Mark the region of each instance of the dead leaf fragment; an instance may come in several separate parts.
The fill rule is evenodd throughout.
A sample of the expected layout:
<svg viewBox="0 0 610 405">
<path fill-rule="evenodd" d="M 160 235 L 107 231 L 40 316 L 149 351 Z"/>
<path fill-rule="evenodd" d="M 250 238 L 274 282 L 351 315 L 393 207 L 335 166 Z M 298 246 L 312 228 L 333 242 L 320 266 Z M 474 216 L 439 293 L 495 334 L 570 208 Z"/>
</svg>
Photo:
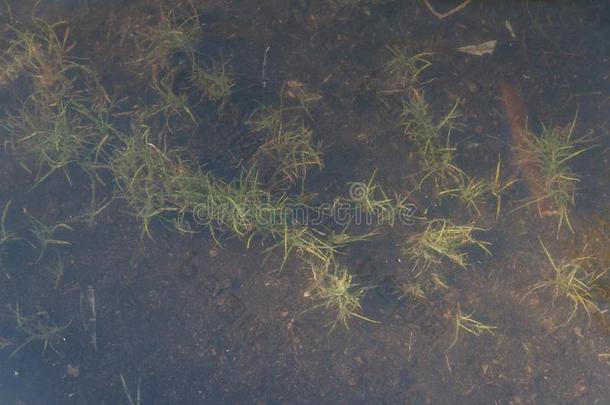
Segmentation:
<svg viewBox="0 0 610 405">
<path fill-rule="evenodd" d="M 478 44 L 470 45 L 458 48 L 457 49 L 458 51 L 478 56 L 481 56 L 487 54 L 492 54 L 495 50 L 497 44 L 497 40 L 491 40 Z"/>
</svg>

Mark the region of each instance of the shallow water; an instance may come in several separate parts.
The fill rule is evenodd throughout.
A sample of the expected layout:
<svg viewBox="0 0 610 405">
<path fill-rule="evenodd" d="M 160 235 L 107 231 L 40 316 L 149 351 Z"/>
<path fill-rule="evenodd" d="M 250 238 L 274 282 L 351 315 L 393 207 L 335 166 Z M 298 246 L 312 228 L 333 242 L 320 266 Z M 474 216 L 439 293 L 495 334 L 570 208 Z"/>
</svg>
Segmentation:
<svg viewBox="0 0 610 405">
<path fill-rule="evenodd" d="M 537 283 L 554 279 L 545 247 L 556 264 L 581 257 L 588 275 L 609 269 L 608 114 L 610 107 L 610 7 L 603 2 L 473 2 L 445 19 L 436 18 L 422 1 L 185 1 L 162 5 L 152 1 L 113 1 L 112 6 L 94 0 L 40 3 L 34 14 L 48 22 L 64 21 L 56 31 L 68 34 L 71 59 L 97 70 L 104 92 L 118 101 L 106 120 L 115 132 L 135 137 L 138 112 L 158 101 L 154 81 L 176 71 L 173 90 L 186 96 L 188 109 L 157 112 L 144 120 L 150 131 L 149 150 L 170 150 L 169 156 L 228 182 L 239 177 L 260 149 L 260 187 L 276 196 L 306 194 L 309 225 L 319 231 L 373 236 L 339 249 L 335 261 L 346 267 L 364 293 L 357 316 L 334 326 L 335 312 L 316 297 L 308 255 L 293 251 L 284 264 L 282 249 L 268 250 L 274 243 L 270 237 L 236 238 L 232 229 L 210 230 L 193 220 L 194 233 L 176 232 L 174 212 L 153 216 L 146 232 L 102 157 L 93 200 L 101 210 L 91 221 L 81 215 L 92 207 L 91 178 L 73 162 L 36 185 L 37 164 L 22 151 L 26 142 L 5 121 L 17 117 L 37 78 L 22 72 L 1 88 L 4 151 L 0 156 L 0 206 L 8 207 L 1 235 L 19 238 L 2 243 L 0 298 L 0 402 L 34 404 L 99 404 L 135 402 L 138 385 L 142 404 L 189 403 L 486 403 L 509 404 L 605 403 L 610 400 L 608 275 L 590 281 L 592 306 L 575 311 L 569 298 Z M 573 232 L 565 223 L 558 229 L 558 216 L 539 216 L 524 160 L 518 152 L 499 84 L 506 83 L 521 94 L 516 102 L 527 116 L 527 128 L 538 134 L 543 126 L 566 126 L 576 119 L 573 136 L 585 150 L 567 162 L 578 181 L 573 205 L 568 210 Z M 450 187 L 425 177 L 417 145 L 400 124 L 402 107 L 416 88 L 424 95 L 436 122 L 456 104 L 458 113 L 448 141 L 455 150 L 454 165 L 471 178 L 492 179 L 500 157 L 502 180 L 519 180 L 504 193 L 497 221 L 495 199 L 488 194 L 474 207 L 441 193 Z M 275 182 L 277 162 L 263 146 L 266 138 L 248 123 L 261 106 L 280 106 L 313 131 L 313 141 L 322 143 L 324 168 L 310 168 L 302 185 Z M 160 22 L 194 22 L 199 29 L 192 49 L 198 60 L 226 68 L 236 80 L 230 97 L 219 103 L 186 88 L 188 53 L 173 51 L 167 59 L 141 62 L 146 36 Z M 491 255 L 473 245 L 465 249 L 469 263 L 463 268 L 445 259 L 424 270 L 402 250 L 432 220 L 442 218 L 480 228 L 474 235 L 484 241 Z M 314 224 L 312 207 L 329 208 L 336 199 L 353 207 L 355 186 L 365 186 L 372 175 L 389 199 L 402 195 L 409 209 L 393 224 L 374 226 L 336 213 Z M 2 50 L 8 50 L 14 34 L 8 26 L 33 31 L 32 2 L 9 2 L 1 7 Z M 421 54 L 431 65 L 407 85 L 387 72 L 392 47 L 411 55 Z M 427 279 L 423 298 L 405 297 L 400 285 L 423 283 L 421 273 L 443 275 L 445 288 Z M 459 313 L 493 328 L 491 332 L 455 330 Z M 489 54 L 474 55 L 456 49 L 497 40 Z M 84 291 L 95 291 L 95 325 L 91 325 L 91 308 L 81 309 Z M 45 224 L 61 224 L 41 243 L 34 218 Z M 298 102 L 304 88 L 320 96 L 303 108 Z M 460 3 L 428 0 L 440 13 Z M 56 327 L 54 335 L 33 334 L 32 327 Z M 107 141 L 99 150 L 124 151 Z"/>
</svg>

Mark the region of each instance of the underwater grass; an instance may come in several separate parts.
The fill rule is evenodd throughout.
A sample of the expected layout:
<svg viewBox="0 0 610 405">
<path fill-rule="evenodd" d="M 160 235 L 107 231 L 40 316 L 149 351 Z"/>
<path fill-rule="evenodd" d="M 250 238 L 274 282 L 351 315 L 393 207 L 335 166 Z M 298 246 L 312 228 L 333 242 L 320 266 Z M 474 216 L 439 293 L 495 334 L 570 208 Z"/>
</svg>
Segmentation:
<svg viewBox="0 0 610 405">
<path fill-rule="evenodd" d="M 174 10 L 161 10 L 159 20 L 157 24 L 149 27 L 141 33 L 139 45 L 141 54 L 133 63 L 142 64 L 148 66 L 157 66 L 161 68 L 165 68 L 171 65 L 171 60 L 174 55 L 178 53 L 184 54 L 192 61 L 196 52 L 195 48 L 196 44 L 202 33 L 197 14 L 190 16 L 181 21 Z"/>
<path fill-rule="evenodd" d="M 389 197 L 381 186 L 374 181 L 378 169 L 375 169 L 367 182 L 348 182 L 349 192 L 349 199 L 340 198 L 335 201 L 338 203 L 343 202 L 354 203 L 366 216 L 366 220 L 373 219 L 370 217 L 375 216 L 379 224 L 386 223 L 393 227 L 396 218 L 403 210 L 407 208 L 407 200 L 397 195 L 393 198 Z"/>
<path fill-rule="evenodd" d="M 75 231 L 72 227 L 65 223 L 46 224 L 31 215 L 29 217 L 30 222 L 29 233 L 33 236 L 34 240 L 33 246 L 40 251 L 35 263 L 41 262 L 50 246 L 66 246 L 71 245 L 71 242 L 61 239 L 56 236 L 56 233 L 62 231 Z"/>
<path fill-rule="evenodd" d="M 552 267 L 554 273 L 552 278 L 538 282 L 532 286 L 524 297 L 539 289 L 548 288 L 553 290 L 553 305 L 557 298 L 564 298 L 572 302 L 572 310 L 567 320 L 561 326 L 566 326 L 574 317 L 581 307 L 590 317 L 591 311 L 599 311 L 599 307 L 594 302 L 593 295 L 595 288 L 595 282 L 607 272 L 597 272 L 587 271 L 583 265 L 592 258 L 588 257 L 579 257 L 569 260 L 562 260 L 560 263 L 553 259 L 545 245 L 539 240 L 547 258 Z"/>
<path fill-rule="evenodd" d="M 75 44 L 68 42 L 69 28 L 63 29 L 63 36 L 58 32 L 65 26 L 65 22 L 50 24 L 40 19 L 34 18 L 30 29 L 20 29 L 15 26 L 9 26 L 9 31 L 12 36 L 9 46 L 2 56 L 4 70 L 0 82 L 6 84 L 25 74 L 33 85 L 34 90 L 38 92 L 53 92 L 57 94 L 65 94 L 73 89 L 73 82 L 72 71 L 80 69 L 80 65 L 72 60 L 69 55 Z"/>
<path fill-rule="evenodd" d="M 353 282 L 353 277 L 346 268 L 337 264 L 332 259 L 316 264 L 311 264 L 314 280 L 313 292 L 314 298 L 321 301 L 321 303 L 312 308 L 323 307 L 336 312 L 335 320 L 332 322 L 331 333 L 340 323 L 349 330 L 348 321 L 353 318 L 357 318 L 370 322 L 378 322 L 361 315 L 362 308 L 361 303 L 365 290 Z"/>
<path fill-rule="evenodd" d="M 12 134 L 11 146 L 16 152 L 36 165 L 36 185 L 40 183 L 59 170 L 65 177 L 69 184 L 72 184 L 69 167 L 75 164 L 86 172 L 92 173 L 98 164 L 101 149 L 108 140 L 108 135 L 100 132 L 98 127 L 92 123 L 78 111 L 79 106 L 75 105 L 69 100 L 60 99 L 51 105 L 43 99 L 38 98 L 39 94 L 33 94 L 25 102 L 17 115 L 11 116 L 4 122 L 4 126 Z"/>
<path fill-rule="evenodd" d="M 158 102 L 152 107 L 150 112 L 144 114 L 146 119 L 161 113 L 165 120 L 165 128 L 171 132 L 172 125 L 170 125 L 170 120 L 174 118 L 189 118 L 194 125 L 198 124 L 197 120 L 190 106 L 187 93 L 177 93 L 174 88 L 174 73 L 170 73 L 165 75 L 159 80 L 153 83 L 153 87 L 158 97 Z"/>
<path fill-rule="evenodd" d="M 30 31 L 10 27 L 14 37 L 5 56 L 19 59 L 21 68 L 20 75 L 24 78 L 18 83 L 28 89 L 30 94 L 8 113 L 2 124 L 10 137 L 4 146 L 10 148 L 24 159 L 24 167 L 33 162 L 35 166 L 36 186 L 57 171 L 61 171 L 71 185 L 72 181 L 68 170 L 70 166 L 78 166 L 96 180 L 101 180 L 96 172 L 99 167 L 99 160 L 104 154 L 106 145 L 113 132 L 107 118 L 114 102 L 105 91 L 95 70 L 70 56 L 73 45 L 68 40 L 69 28 L 60 33 L 64 23 L 49 24 L 35 18 Z"/>
<path fill-rule="evenodd" d="M 412 90 L 408 100 L 403 103 L 400 125 L 404 128 L 404 135 L 415 145 L 423 175 L 419 183 L 420 187 L 428 177 L 433 179 L 436 186 L 457 182 L 462 174 L 461 170 L 453 164 L 456 149 L 450 146 L 450 136 L 453 124 L 459 115 L 457 111 L 459 99 L 445 116 L 436 123 L 430 112 L 430 106 L 426 101 L 421 90 Z"/>
<path fill-rule="evenodd" d="M 468 266 L 467 256 L 463 249 L 469 246 L 475 246 L 481 249 L 487 254 L 491 254 L 487 247 L 488 243 L 475 238 L 473 232 L 483 230 L 476 227 L 472 224 L 466 225 L 455 225 L 448 220 L 444 219 L 436 219 L 429 221 L 425 230 L 410 237 L 403 248 L 403 254 L 414 261 L 414 268 L 422 267 L 422 271 L 426 270 L 433 264 L 440 264 L 444 258 L 464 268 Z"/>
<path fill-rule="evenodd" d="M 391 55 L 391 57 L 385 66 L 385 71 L 392 84 L 402 89 L 408 90 L 412 89 L 417 82 L 421 73 L 426 69 L 432 65 L 425 57 L 430 54 L 421 53 L 410 56 L 403 50 L 399 47 L 395 46 L 386 46 Z"/>
<path fill-rule="evenodd" d="M 529 137 L 526 154 L 535 166 L 541 178 L 536 180 L 542 195 L 536 197 L 525 205 L 538 204 L 539 208 L 543 204 L 551 202 L 546 212 L 541 212 L 542 215 L 556 215 L 558 218 L 557 233 L 565 223 L 571 232 L 574 232 L 569 217 L 570 210 L 574 207 L 574 197 L 577 184 L 579 180 L 568 165 L 569 161 L 593 147 L 578 147 L 578 144 L 584 142 L 584 139 L 572 139 L 577 118 L 577 114 L 570 124 L 565 127 L 553 127 L 543 125 L 540 133 Z"/>
<path fill-rule="evenodd" d="M 424 289 L 420 283 L 416 282 L 408 282 L 405 281 L 398 283 L 398 299 L 402 301 L 402 300 L 423 301 L 427 299 L 426 293 Z"/>
<path fill-rule="evenodd" d="M 478 207 L 484 201 L 486 192 L 488 191 L 487 184 L 483 179 L 472 178 L 463 173 L 459 178 L 457 186 L 454 188 L 448 188 L 438 193 L 439 196 L 448 196 L 460 199 L 467 207 L 472 208 L 480 217 L 481 213 Z"/>
<path fill-rule="evenodd" d="M 458 340 L 461 332 L 464 332 L 475 336 L 479 336 L 485 333 L 492 335 L 494 335 L 494 331 L 498 327 L 489 325 L 477 320 L 473 317 L 474 313 L 464 315 L 461 310 L 460 306 L 458 303 L 454 321 L 455 329 L 454 338 L 449 346 L 445 351 L 445 353 L 449 352 L 454 347 Z"/>
<path fill-rule="evenodd" d="M 172 206 L 169 196 L 171 189 L 166 182 L 173 177 L 174 166 L 170 158 L 149 140 L 150 136 L 150 128 L 143 126 L 138 126 L 132 136 L 125 136 L 123 140 L 124 144 L 116 153 L 108 164 L 114 176 L 119 198 L 124 199 L 130 208 L 133 215 L 143 223 L 142 235 L 146 234 L 151 238 L 150 225 L 151 221 L 164 213 L 177 210 Z"/>
<path fill-rule="evenodd" d="M 262 107 L 256 110 L 247 122 L 248 126 L 255 132 L 265 133 L 265 138 L 250 159 L 251 166 L 260 171 L 271 188 L 287 188 L 300 180 L 304 181 L 309 170 L 313 168 L 322 169 L 324 165 L 322 144 L 314 141 L 313 131 L 306 126 L 302 113 L 306 114 L 309 103 L 318 99 L 308 94 L 305 88 L 295 85 L 291 87 L 287 85 L 287 81 L 282 90 L 282 104 L 277 107 Z M 297 100 L 298 104 L 291 106 L 284 106 L 284 98 L 291 98 Z"/>
<path fill-rule="evenodd" d="M 496 204 L 495 221 L 497 222 L 499 218 L 500 213 L 502 204 L 502 196 L 506 191 L 509 188 L 518 181 L 516 179 L 512 179 L 505 181 L 502 180 L 501 171 L 501 163 L 500 156 L 498 156 L 498 161 L 496 167 L 495 173 L 493 179 L 489 183 L 488 187 L 491 194 L 496 200 Z"/>
<path fill-rule="evenodd" d="M 271 185 L 293 184 L 299 180 L 304 180 L 311 168 L 323 169 L 324 163 L 322 157 L 322 145 L 313 141 L 313 131 L 303 125 L 294 125 L 282 126 L 276 131 L 272 132 L 254 154 L 251 159 L 254 166 L 270 172 L 267 176 Z"/>
<path fill-rule="evenodd" d="M 231 95 L 235 85 L 235 81 L 232 75 L 226 70 L 226 63 L 223 59 L 220 63 L 212 61 L 211 66 L 206 66 L 199 63 L 194 63 L 191 72 L 190 81 L 193 86 L 201 92 L 201 97 L 220 104 L 220 109 L 225 104 Z"/>
<path fill-rule="evenodd" d="M 41 310 L 29 315 L 23 315 L 20 311 L 19 303 L 17 302 L 14 308 L 9 306 L 9 309 L 14 313 L 16 322 L 18 329 L 26 335 L 24 342 L 17 347 L 8 357 L 13 356 L 26 346 L 35 341 L 39 341 L 43 343 L 42 354 L 43 356 L 47 348 L 50 348 L 58 354 L 57 350 L 54 348 L 53 344 L 61 340 L 64 332 L 69 326 L 71 321 L 62 326 L 58 326 L 48 319 L 48 312 Z"/>
<path fill-rule="evenodd" d="M 140 379 L 138 376 L 135 401 L 133 398 L 127 386 L 125 379 L 121 372 L 120 377 L 121 383 L 126 397 L 129 405 L 140 405 L 141 403 L 141 394 L 140 383 Z"/>
<path fill-rule="evenodd" d="M 2 215 L 0 219 L 0 247 L 1 247 L 10 242 L 21 240 L 15 233 L 9 231 L 7 224 L 8 213 L 12 203 L 12 200 L 8 200 L 5 204 L 2 211 Z"/>
</svg>

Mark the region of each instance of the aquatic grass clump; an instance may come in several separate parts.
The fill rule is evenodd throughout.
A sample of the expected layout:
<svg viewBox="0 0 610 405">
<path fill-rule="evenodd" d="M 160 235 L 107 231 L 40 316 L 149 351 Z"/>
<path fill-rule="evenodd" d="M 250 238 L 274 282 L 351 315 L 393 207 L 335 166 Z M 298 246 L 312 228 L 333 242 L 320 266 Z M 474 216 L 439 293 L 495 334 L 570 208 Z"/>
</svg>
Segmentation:
<svg viewBox="0 0 610 405">
<path fill-rule="evenodd" d="M 283 264 L 293 252 L 324 261 L 336 253 L 337 248 L 355 240 L 355 237 L 340 240 L 319 230 L 297 222 L 292 209 L 298 205 L 293 200 L 284 194 L 276 195 L 262 188 L 256 171 L 252 169 L 243 173 L 238 180 L 228 183 L 200 170 L 190 170 L 189 174 L 183 173 L 177 174 L 172 181 L 172 190 L 171 201 L 182 219 L 193 214 L 195 223 L 208 227 L 213 235 L 218 231 L 229 231 L 235 236 L 245 241 L 248 247 L 256 236 L 262 241 L 270 241 L 271 245 L 264 251 L 269 252 L 280 248 L 284 251 Z"/>
<path fill-rule="evenodd" d="M 29 91 L 29 95 L 8 113 L 2 124 L 9 136 L 5 145 L 23 157 L 27 163 L 35 164 L 36 180 L 38 184 L 57 171 L 61 170 L 70 184 L 69 166 L 77 166 L 99 181 L 96 171 L 99 158 L 105 154 L 104 147 L 114 131 L 107 120 L 114 103 L 104 90 L 94 69 L 77 61 L 69 54 L 74 44 L 69 44 L 67 28 L 60 34 L 63 22 L 51 25 L 35 18 L 31 31 L 10 27 L 14 35 L 5 58 L 11 57 L 19 61 L 23 78 L 18 84 Z"/>
<path fill-rule="evenodd" d="M 142 233 L 151 236 L 149 224 L 152 220 L 165 212 L 175 211 L 169 196 L 172 189 L 167 182 L 174 176 L 174 164 L 166 153 L 150 142 L 150 128 L 140 125 L 131 136 L 124 136 L 123 141 L 124 145 L 116 151 L 109 164 L 117 186 L 118 196 L 126 201 L 134 216 L 141 220 L 143 225 Z"/>
<path fill-rule="evenodd" d="M 595 290 L 595 282 L 603 276 L 606 272 L 599 272 L 589 271 L 583 266 L 591 257 L 579 257 L 569 260 L 565 260 L 558 262 L 554 260 L 543 243 L 539 241 L 552 268 L 554 273 L 552 278 L 538 282 L 531 287 L 525 296 L 539 289 L 546 288 L 552 289 L 553 293 L 553 298 L 552 305 L 559 298 L 564 298 L 568 300 L 572 303 L 572 310 L 568 318 L 561 326 L 567 325 L 573 318 L 576 314 L 580 307 L 590 316 L 591 311 L 595 311 L 599 312 L 599 308 L 595 303 L 593 295 Z"/>
<path fill-rule="evenodd" d="M 171 58 L 176 54 L 180 53 L 184 54 L 192 61 L 196 52 L 196 44 L 202 33 L 197 14 L 180 21 L 174 10 L 165 11 L 161 10 L 160 14 L 160 18 L 157 24 L 153 25 L 142 31 L 139 37 L 138 47 L 140 48 L 140 55 L 133 63 L 141 63 L 147 66 L 153 66 L 153 81 L 155 80 L 154 65 L 158 68 L 166 68 L 171 65 Z"/>
<path fill-rule="evenodd" d="M 3 123 L 4 127 L 11 133 L 10 146 L 19 154 L 36 165 L 36 184 L 40 183 L 57 171 L 62 171 L 68 183 L 72 184 L 69 167 L 74 164 L 92 175 L 97 163 L 103 146 L 108 139 L 108 134 L 104 134 L 106 129 L 100 128 L 81 113 L 81 107 L 69 99 L 57 99 L 54 103 L 50 103 L 41 94 L 32 94 L 24 103 L 16 115 L 10 115 Z"/>
<path fill-rule="evenodd" d="M 458 198 L 468 207 L 472 208 L 480 217 L 481 213 L 478 207 L 484 200 L 485 195 L 488 190 L 486 182 L 482 179 L 472 178 L 464 174 L 458 177 L 458 183 L 456 187 L 446 189 L 438 193 L 439 196 L 448 196 Z"/>
<path fill-rule="evenodd" d="M 366 290 L 354 283 L 353 277 L 345 267 L 339 265 L 332 260 L 328 260 L 319 264 L 312 264 L 312 270 L 314 279 L 313 294 L 314 297 L 322 302 L 313 308 L 321 306 L 336 312 L 336 317 L 332 324 L 331 331 L 339 324 L 343 324 L 349 330 L 348 321 L 352 318 L 358 318 L 370 322 L 377 322 L 360 314 L 362 310 L 361 301 Z"/>
<path fill-rule="evenodd" d="M 14 308 L 9 305 L 9 309 L 14 313 L 18 329 L 26 335 L 24 342 L 17 347 L 10 355 L 9 357 L 13 356 L 23 348 L 29 344 L 36 341 L 42 342 L 42 356 L 45 353 L 47 348 L 51 348 L 55 353 L 60 354 L 53 345 L 62 340 L 63 333 L 69 326 L 71 321 L 62 326 L 58 326 L 50 320 L 47 312 L 43 310 L 34 313 L 30 315 L 23 315 L 20 311 L 19 303 L 17 302 Z"/>
<path fill-rule="evenodd" d="M 190 107 L 187 93 L 178 93 L 174 88 L 174 74 L 170 73 L 165 75 L 159 80 L 153 83 L 153 87 L 158 97 L 158 102 L 152 107 L 150 112 L 144 114 L 146 118 L 162 113 L 165 119 L 165 128 L 171 131 L 170 120 L 174 118 L 186 117 L 190 119 L 194 125 L 197 125 L 197 120 L 193 112 Z"/>
<path fill-rule="evenodd" d="M 243 172 L 237 180 L 227 182 L 188 163 L 179 159 L 176 152 L 163 151 L 149 141 L 149 128 L 141 126 L 133 136 L 125 138 L 123 147 L 119 149 L 109 165 L 116 179 L 120 197 L 126 200 L 134 215 L 143 222 L 143 234 L 150 235 L 150 222 L 157 218 L 171 224 L 176 230 L 187 233 L 196 232 L 195 224 L 208 228 L 216 240 L 216 232 L 229 232 L 245 242 L 248 247 L 257 236 L 261 241 L 272 240 L 271 250 L 279 247 L 284 249 L 284 263 L 292 252 L 298 252 L 325 260 L 336 251 L 336 246 L 325 233 L 295 222 L 292 213 L 295 202 L 283 194 L 273 194 L 261 187 L 257 170 L 251 169 Z"/>
<path fill-rule="evenodd" d="M 395 195 L 394 198 L 389 197 L 381 186 L 374 181 L 377 171 L 375 169 L 367 182 L 352 182 L 348 183 L 350 200 L 346 200 L 341 198 L 336 201 L 341 202 L 346 201 L 350 203 L 354 203 L 368 218 L 375 216 L 380 224 L 387 223 L 393 227 L 396 218 L 407 206 L 406 198 Z"/>
<path fill-rule="evenodd" d="M 211 101 L 219 103 L 222 105 L 228 100 L 232 93 L 235 83 L 233 76 L 226 70 L 226 63 L 224 60 L 220 63 L 213 61 L 211 66 L 205 66 L 199 63 L 193 63 L 190 80 L 191 84 L 201 92 L 201 99 L 205 98 Z"/>
<path fill-rule="evenodd" d="M 526 154 L 536 168 L 541 178 L 535 180 L 542 192 L 526 205 L 537 203 L 542 216 L 555 215 L 559 218 L 557 232 L 559 232 L 564 222 L 573 233 L 573 229 L 569 217 L 570 210 L 574 205 L 574 198 L 576 185 L 579 180 L 568 165 L 569 161 L 592 147 L 577 147 L 584 139 L 573 139 L 572 137 L 576 123 L 576 116 L 571 123 L 565 127 L 551 127 L 543 125 L 540 134 L 529 137 Z"/>
<path fill-rule="evenodd" d="M 403 105 L 400 124 L 404 129 L 405 136 L 415 145 L 423 175 L 419 183 L 420 187 L 428 177 L 433 179 L 436 186 L 457 182 L 462 173 L 460 169 L 454 165 L 455 149 L 450 144 L 450 136 L 453 124 L 459 115 L 457 112 L 458 100 L 446 115 L 436 123 L 429 111 L 430 107 L 426 101 L 422 91 L 412 90 L 409 98 Z"/>
<path fill-rule="evenodd" d="M 7 84 L 24 73 L 32 81 L 35 91 L 42 92 L 53 92 L 57 94 L 64 94 L 72 89 L 74 79 L 71 75 L 71 71 L 80 69 L 80 65 L 76 63 L 69 57 L 69 53 L 75 44 L 68 42 L 69 29 L 65 29 L 62 36 L 59 31 L 66 24 L 62 22 L 51 24 L 35 18 L 32 25 L 33 29 L 21 30 L 15 26 L 9 26 L 10 31 L 13 35 L 8 48 L 2 56 L 5 70 L 0 78 L 0 84 Z"/>
<path fill-rule="evenodd" d="M 420 283 L 416 282 L 409 282 L 403 281 L 398 284 L 398 299 L 402 301 L 403 300 L 422 301 L 427 299 L 426 293 L 424 289 Z"/>
<path fill-rule="evenodd" d="M 30 215 L 29 217 L 30 221 L 30 226 L 29 230 L 34 239 L 33 247 L 40 251 L 36 263 L 41 262 L 44 257 L 47 250 L 50 246 L 66 246 L 71 245 L 71 242 L 61 239 L 56 236 L 57 232 L 64 231 L 74 231 L 74 229 L 69 225 L 65 223 L 58 223 L 50 225 L 45 223 Z"/>
<path fill-rule="evenodd" d="M 440 264 L 444 258 L 464 268 L 468 266 L 467 256 L 463 249 L 469 246 L 476 246 L 488 254 L 491 254 L 487 247 L 488 243 L 477 239 L 473 234 L 476 231 L 482 231 L 482 229 L 476 227 L 472 224 L 466 225 L 455 225 L 448 220 L 444 219 L 436 219 L 429 221 L 424 231 L 410 237 L 403 249 L 403 254 L 414 261 L 414 268 L 418 268 L 421 263 L 422 271 L 426 270 L 433 264 Z"/>
<path fill-rule="evenodd" d="M 285 184 L 293 184 L 299 180 L 303 180 L 306 178 L 308 171 L 312 168 L 322 169 L 324 165 L 322 158 L 322 145 L 313 141 L 313 131 L 303 125 L 293 127 L 283 128 L 279 131 L 271 134 L 267 139 L 257 150 L 252 159 L 256 167 L 265 167 L 269 165 L 274 166 L 272 170 L 268 175 L 270 184 L 278 185 Z"/>
<path fill-rule="evenodd" d="M 297 80 L 288 80 L 283 83 L 281 91 L 282 108 L 291 109 L 302 109 L 306 115 L 310 115 L 309 107 L 322 99 L 322 96 L 311 90 L 303 83 Z M 286 103 L 291 102 L 295 106 L 291 106 Z"/>
<path fill-rule="evenodd" d="M 410 90 L 417 82 L 421 73 L 426 69 L 431 66 L 431 62 L 424 58 L 429 54 L 421 53 L 410 56 L 402 49 L 396 46 L 386 46 L 391 55 L 391 57 L 385 66 L 386 73 L 390 80 L 391 84 L 405 90 Z"/>
<path fill-rule="evenodd" d="M 457 342 L 461 331 L 475 336 L 479 336 L 486 333 L 493 336 L 494 334 L 494 330 L 497 329 L 497 326 L 488 325 L 474 318 L 472 313 L 465 315 L 462 312 L 459 304 L 458 303 L 454 321 L 455 329 L 453 341 L 445 351 L 445 353 L 449 352 Z"/>
<path fill-rule="evenodd" d="M 488 186 L 490 194 L 495 198 L 496 202 L 496 207 L 495 220 L 497 223 L 499 216 L 500 212 L 502 203 L 502 196 L 506 191 L 510 187 L 518 181 L 516 179 L 512 179 L 505 181 L 502 180 L 501 171 L 501 161 L 499 155 L 494 176 L 489 183 Z"/>
<path fill-rule="evenodd" d="M 313 131 L 306 126 L 301 117 L 285 117 L 294 110 L 281 108 L 264 108 L 256 112 L 248 122 L 251 128 L 258 132 L 267 132 L 265 139 L 250 159 L 252 166 L 263 173 L 267 183 L 275 188 L 288 186 L 305 179 L 309 170 L 313 168 L 321 169 L 324 165 L 322 144 L 314 140 Z"/>
<path fill-rule="evenodd" d="M 172 191 L 169 196 L 171 202 L 181 215 L 192 214 L 198 224 L 205 225 L 213 232 L 217 230 L 229 230 L 234 235 L 246 241 L 248 246 L 254 236 L 273 227 L 279 227 L 285 214 L 287 199 L 281 196 L 276 198 L 269 192 L 261 188 L 256 171 L 243 172 L 238 179 L 230 183 L 223 181 L 208 173 L 183 165 L 180 171 L 175 172 L 169 183 Z"/>
</svg>

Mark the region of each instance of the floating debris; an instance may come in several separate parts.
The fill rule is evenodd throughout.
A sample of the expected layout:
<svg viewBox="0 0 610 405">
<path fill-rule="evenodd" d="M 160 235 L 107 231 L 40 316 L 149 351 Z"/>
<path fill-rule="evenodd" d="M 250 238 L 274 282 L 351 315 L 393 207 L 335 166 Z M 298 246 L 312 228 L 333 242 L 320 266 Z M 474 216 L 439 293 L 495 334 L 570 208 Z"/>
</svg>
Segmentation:
<svg viewBox="0 0 610 405">
<path fill-rule="evenodd" d="M 497 40 L 491 40 L 478 44 L 470 45 L 458 48 L 456 50 L 473 55 L 480 56 L 487 54 L 492 54 L 495 50 L 497 44 Z"/>
<path fill-rule="evenodd" d="M 517 38 L 517 37 L 513 29 L 512 25 L 508 19 L 506 19 L 505 22 L 505 28 L 506 28 L 513 39 Z"/>
<path fill-rule="evenodd" d="M 97 351 L 96 321 L 96 313 L 95 292 L 93 286 L 87 286 L 86 289 L 81 291 L 80 302 L 80 313 L 83 326 L 83 329 L 88 336 L 89 340 L 95 351 Z"/>
</svg>

